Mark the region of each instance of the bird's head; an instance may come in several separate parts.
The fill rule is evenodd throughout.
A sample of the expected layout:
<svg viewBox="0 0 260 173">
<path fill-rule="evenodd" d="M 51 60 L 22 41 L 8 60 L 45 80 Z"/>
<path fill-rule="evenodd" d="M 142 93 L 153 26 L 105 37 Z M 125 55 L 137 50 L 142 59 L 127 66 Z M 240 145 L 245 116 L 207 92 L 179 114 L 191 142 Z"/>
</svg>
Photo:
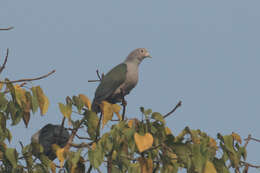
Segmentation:
<svg viewBox="0 0 260 173">
<path fill-rule="evenodd" d="M 141 63 L 142 60 L 146 58 L 151 58 L 151 56 L 147 49 L 145 48 L 138 48 L 134 50 L 128 55 L 128 56 L 126 60 L 127 61 L 134 61 L 139 63 L 137 64 Z"/>
</svg>

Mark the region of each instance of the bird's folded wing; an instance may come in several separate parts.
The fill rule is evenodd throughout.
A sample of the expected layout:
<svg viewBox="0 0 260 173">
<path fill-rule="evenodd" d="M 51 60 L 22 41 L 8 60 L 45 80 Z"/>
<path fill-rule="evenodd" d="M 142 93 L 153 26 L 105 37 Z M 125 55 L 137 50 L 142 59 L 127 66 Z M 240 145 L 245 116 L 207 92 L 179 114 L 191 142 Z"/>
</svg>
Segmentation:
<svg viewBox="0 0 260 173">
<path fill-rule="evenodd" d="M 114 93 L 119 86 L 125 82 L 126 78 L 127 69 L 127 65 L 125 63 L 121 63 L 108 72 L 102 79 L 95 93 L 95 100 L 99 102 L 100 101 L 104 100 Z"/>
</svg>

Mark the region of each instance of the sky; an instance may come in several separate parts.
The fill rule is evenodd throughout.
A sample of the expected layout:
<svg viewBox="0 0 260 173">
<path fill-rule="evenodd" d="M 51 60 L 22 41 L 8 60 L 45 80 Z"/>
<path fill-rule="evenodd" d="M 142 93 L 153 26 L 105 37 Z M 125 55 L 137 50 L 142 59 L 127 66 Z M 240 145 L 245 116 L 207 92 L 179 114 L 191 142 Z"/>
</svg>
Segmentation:
<svg viewBox="0 0 260 173">
<path fill-rule="evenodd" d="M 0 63 L 4 60 L 5 49 L 10 48 L 9 59 L 5 70 L 1 75 L 1 79 L 7 77 L 13 80 L 22 78 L 37 77 L 56 69 L 56 73 L 46 79 L 29 83 L 29 87 L 39 85 L 43 88 L 50 101 L 50 106 L 46 115 L 42 117 L 38 113 L 33 116 L 27 130 L 22 122 L 18 127 L 11 127 L 14 137 L 12 145 L 16 146 L 20 140 L 25 144 L 29 143 L 32 134 L 48 123 L 60 124 L 62 116 L 58 108 L 58 102 L 64 102 L 66 96 L 71 96 L 83 93 L 92 99 L 98 83 L 89 83 L 88 80 L 97 78 L 95 73 L 96 69 L 105 73 L 118 64 L 122 62 L 133 49 L 143 47 L 148 49 L 153 58 L 144 60 L 140 66 L 139 83 L 126 98 L 128 105 L 126 114 L 128 118 L 140 117 L 139 107 L 143 106 L 164 114 L 168 112 L 181 100 L 183 104 L 174 114 L 167 118 L 166 123 L 176 135 L 187 126 L 193 129 L 200 129 L 215 138 L 218 133 L 224 134 L 239 133 L 244 140 L 250 133 L 254 137 L 260 139 L 260 91 L 259 69 L 260 62 L 259 35 L 260 27 L 260 1 L 256 0 L 246 1 L 242 0 L 216 1 L 203 0 L 191 1 L 180 1 L 168 0 L 162 1 L 150 0 L 112 1 L 58 0 L 54 1 L 48 0 L 43 1 L 27 0 L 22 1 L 16 0 L 11 1 L 3 0 L 0 4 L 0 27 L 15 26 L 13 30 L 0 32 Z M 248 146 L 248 162 L 259 165 L 260 144 L 252 141 Z M 254 172 L 254 168 L 249 171 Z"/>
</svg>

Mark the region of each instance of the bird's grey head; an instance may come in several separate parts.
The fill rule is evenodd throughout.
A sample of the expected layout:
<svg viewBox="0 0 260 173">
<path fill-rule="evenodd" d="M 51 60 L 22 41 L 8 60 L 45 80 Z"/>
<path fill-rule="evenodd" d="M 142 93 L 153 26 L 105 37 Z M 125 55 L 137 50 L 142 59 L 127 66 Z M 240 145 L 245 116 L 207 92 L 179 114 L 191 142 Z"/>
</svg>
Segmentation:
<svg viewBox="0 0 260 173">
<path fill-rule="evenodd" d="M 139 64 L 143 61 L 142 60 L 148 57 L 151 58 L 151 57 L 147 49 L 145 48 L 138 48 L 134 50 L 133 50 L 127 57 L 125 61 L 126 62 L 135 62 Z"/>
</svg>

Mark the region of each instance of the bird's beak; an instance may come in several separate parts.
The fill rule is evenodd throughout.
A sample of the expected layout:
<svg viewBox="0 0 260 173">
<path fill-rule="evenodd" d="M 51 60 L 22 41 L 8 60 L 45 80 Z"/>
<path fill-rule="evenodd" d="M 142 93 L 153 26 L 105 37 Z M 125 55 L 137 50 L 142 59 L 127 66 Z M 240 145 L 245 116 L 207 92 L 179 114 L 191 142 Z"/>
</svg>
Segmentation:
<svg viewBox="0 0 260 173">
<path fill-rule="evenodd" d="M 153 58 L 152 57 L 149 53 L 148 51 L 145 56 L 145 57 L 149 58 Z"/>
</svg>

